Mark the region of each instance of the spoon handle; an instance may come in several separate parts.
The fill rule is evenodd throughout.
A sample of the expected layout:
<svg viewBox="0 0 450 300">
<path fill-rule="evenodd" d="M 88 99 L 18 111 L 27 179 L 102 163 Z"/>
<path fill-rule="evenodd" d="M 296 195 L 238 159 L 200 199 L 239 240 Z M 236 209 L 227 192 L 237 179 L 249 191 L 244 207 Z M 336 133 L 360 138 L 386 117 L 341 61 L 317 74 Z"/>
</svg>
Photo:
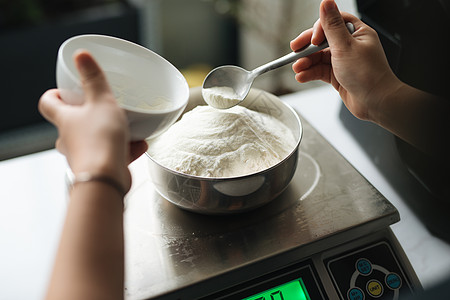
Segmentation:
<svg viewBox="0 0 450 300">
<path fill-rule="evenodd" d="M 319 45 L 315 45 L 311 44 L 295 52 L 289 53 L 275 60 L 265 64 L 251 71 L 252 76 L 256 77 L 266 72 L 280 67 L 295 61 L 300 58 L 308 56 L 314 53 L 324 49 L 329 46 L 327 40 L 326 40 Z M 354 25 L 350 22 L 345 24 L 351 35 L 354 31 Z"/>
</svg>

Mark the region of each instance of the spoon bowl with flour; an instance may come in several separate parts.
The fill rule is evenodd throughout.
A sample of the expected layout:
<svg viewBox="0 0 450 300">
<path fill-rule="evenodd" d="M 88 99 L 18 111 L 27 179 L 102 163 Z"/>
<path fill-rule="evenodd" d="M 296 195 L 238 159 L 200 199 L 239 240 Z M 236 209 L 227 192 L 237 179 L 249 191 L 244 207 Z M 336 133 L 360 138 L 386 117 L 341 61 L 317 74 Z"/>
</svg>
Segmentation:
<svg viewBox="0 0 450 300">
<path fill-rule="evenodd" d="M 315 45 L 311 44 L 295 52 L 292 52 L 275 60 L 249 71 L 237 66 L 228 65 L 215 68 L 207 75 L 203 83 L 202 90 L 203 97 L 207 104 L 215 108 L 222 109 L 227 109 L 237 105 L 245 99 L 256 77 L 269 71 L 275 69 L 324 49 L 328 47 L 328 43 L 326 40 L 319 45 Z M 345 23 L 351 35 L 355 29 L 353 23 Z"/>
</svg>

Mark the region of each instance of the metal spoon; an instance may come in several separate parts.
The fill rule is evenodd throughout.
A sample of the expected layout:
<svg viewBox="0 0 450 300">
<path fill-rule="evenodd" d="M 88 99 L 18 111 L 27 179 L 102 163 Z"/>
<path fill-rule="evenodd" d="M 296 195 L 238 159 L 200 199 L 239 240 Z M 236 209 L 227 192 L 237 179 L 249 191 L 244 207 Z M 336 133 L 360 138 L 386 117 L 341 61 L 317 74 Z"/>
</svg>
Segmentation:
<svg viewBox="0 0 450 300">
<path fill-rule="evenodd" d="M 258 67 L 251 71 L 248 71 L 240 67 L 231 65 L 218 67 L 212 70 L 206 77 L 203 83 L 202 90 L 203 98 L 210 106 L 221 109 L 225 109 L 233 107 L 243 101 L 248 94 L 254 80 L 258 76 L 271 70 L 278 68 L 301 58 L 309 55 L 328 47 L 328 43 L 326 40 L 317 46 L 311 44 L 296 52 L 292 52 L 282 57 Z M 354 25 L 351 23 L 345 23 L 351 35 L 354 31 Z M 220 86 L 220 90 L 216 89 Z"/>
</svg>

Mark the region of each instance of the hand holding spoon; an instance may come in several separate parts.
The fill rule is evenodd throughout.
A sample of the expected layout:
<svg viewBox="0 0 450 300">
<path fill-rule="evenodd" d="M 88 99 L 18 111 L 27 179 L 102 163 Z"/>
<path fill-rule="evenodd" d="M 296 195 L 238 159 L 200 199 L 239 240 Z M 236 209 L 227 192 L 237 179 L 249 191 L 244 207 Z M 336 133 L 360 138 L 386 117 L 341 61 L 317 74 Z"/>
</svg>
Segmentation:
<svg viewBox="0 0 450 300">
<path fill-rule="evenodd" d="M 251 71 L 248 71 L 240 67 L 234 66 L 221 66 L 214 69 L 207 75 L 203 83 L 202 90 L 202 94 L 205 101 L 211 106 L 215 108 L 224 109 L 230 108 L 242 102 L 248 94 L 254 80 L 258 76 L 271 70 L 275 69 L 319 51 L 328 47 L 328 43 L 326 40 L 317 46 L 311 44 L 296 52 L 292 52 L 282 57 L 258 67 Z M 354 25 L 351 23 L 345 23 L 351 35 L 354 31 Z"/>
</svg>

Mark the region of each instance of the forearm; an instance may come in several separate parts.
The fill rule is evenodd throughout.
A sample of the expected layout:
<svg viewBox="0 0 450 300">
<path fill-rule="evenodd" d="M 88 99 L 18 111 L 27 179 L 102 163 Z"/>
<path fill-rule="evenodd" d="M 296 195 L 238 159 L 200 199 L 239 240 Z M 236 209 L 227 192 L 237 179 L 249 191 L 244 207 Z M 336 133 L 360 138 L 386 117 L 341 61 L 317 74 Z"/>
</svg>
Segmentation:
<svg viewBox="0 0 450 300">
<path fill-rule="evenodd" d="M 449 125 L 450 101 L 417 89 L 406 84 L 399 82 L 392 89 L 381 102 L 372 118 L 374 122 L 385 128 L 422 151 L 433 156 L 438 156 L 448 153 L 448 143 L 445 139 L 449 136 Z"/>
<path fill-rule="evenodd" d="M 124 254 L 123 235 L 123 200 L 118 192 L 110 186 L 101 182 L 78 183 L 71 192 L 71 198 L 50 285 L 46 299 L 123 299 Z"/>
</svg>

